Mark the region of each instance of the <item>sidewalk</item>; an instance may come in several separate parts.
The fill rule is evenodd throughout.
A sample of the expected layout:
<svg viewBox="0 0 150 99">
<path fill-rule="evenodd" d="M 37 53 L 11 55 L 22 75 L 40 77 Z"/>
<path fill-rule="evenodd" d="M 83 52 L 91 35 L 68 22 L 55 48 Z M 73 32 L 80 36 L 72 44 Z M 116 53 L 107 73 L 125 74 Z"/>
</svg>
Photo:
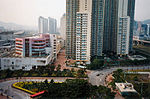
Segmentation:
<svg viewBox="0 0 150 99">
<path fill-rule="evenodd" d="M 7 97 L 6 94 L 1 94 L 0 92 L 0 99 L 13 99 L 11 97 Z"/>
<path fill-rule="evenodd" d="M 72 70 L 70 69 L 74 68 L 74 70 L 79 70 L 81 68 L 71 67 L 67 67 L 65 62 L 67 61 L 65 53 L 65 49 L 62 49 L 58 55 L 58 56 L 54 64 L 56 67 L 56 69 L 59 64 L 61 65 L 61 70 L 67 69 Z M 87 70 L 87 74 L 91 73 L 91 71 L 89 70 Z"/>
<path fill-rule="evenodd" d="M 7 99 L 7 97 L 5 96 L 0 95 L 0 99 Z"/>
</svg>

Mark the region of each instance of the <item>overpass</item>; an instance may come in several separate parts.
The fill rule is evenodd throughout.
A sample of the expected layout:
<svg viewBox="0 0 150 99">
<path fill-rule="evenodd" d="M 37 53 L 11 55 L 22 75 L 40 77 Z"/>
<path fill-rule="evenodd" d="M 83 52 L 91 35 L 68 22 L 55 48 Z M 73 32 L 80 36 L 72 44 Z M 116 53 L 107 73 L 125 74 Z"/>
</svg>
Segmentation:
<svg viewBox="0 0 150 99">
<path fill-rule="evenodd" d="M 133 38 L 133 44 L 136 45 L 146 45 L 150 46 L 150 41 L 142 40 L 136 39 L 138 38 Z"/>
</svg>

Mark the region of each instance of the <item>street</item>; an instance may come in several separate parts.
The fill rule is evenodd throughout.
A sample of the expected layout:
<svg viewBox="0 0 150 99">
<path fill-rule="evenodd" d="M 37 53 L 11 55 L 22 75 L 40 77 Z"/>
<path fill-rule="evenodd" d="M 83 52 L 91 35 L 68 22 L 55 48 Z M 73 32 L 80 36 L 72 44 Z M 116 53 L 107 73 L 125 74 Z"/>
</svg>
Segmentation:
<svg viewBox="0 0 150 99">
<path fill-rule="evenodd" d="M 45 81 L 45 77 L 44 79 L 40 78 L 42 79 L 36 79 L 33 77 L 35 79 L 31 79 L 17 80 L 9 80 L 11 81 L 0 82 L 0 90 L 1 88 L 0 92 L 1 94 L 1 92 L 7 94 L 7 95 L 12 97 L 14 99 L 30 99 L 30 94 L 28 94 L 24 92 L 11 87 L 12 84 L 19 81 L 19 82 L 22 81 L 35 81 L 39 82 L 43 81 L 41 82 Z M 63 82 L 68 78 L 64 78 L 62 77 L 63 78 L 58 77 L 58 79 L 56 78 L 54 78 L 54 82 Z M 49 81 L 53 78 L 48 79 L 47 77 L 48 81 Z"/>
<path fill-rule="evenodd" d="M 28 94 L 16 89 L 12 88 L 11 85 L 18 80 L 14 80 L 10 81 L 2 82 L 0 84 L 0 89 L 3 89 L 0 91 L 8 95 L 9 96 L 13 97 L 13 99 L 30 99 L 29 95 Z"/>
<path fill-rule="evenodd" d="M 89 78 L 89 82 L 93 85 L 98 85 L 96 86 L 101 85 L 105 86 L 105 79 L 107 75 L 118 69 L 128 70 L 132 70 L 143 69 L 144 70 L 145 69 L 149 69 L 150 67 L 150 66 L 140 66 L 142 67 L 136 66 L 138 67 L 134 66 L 136 67 L 115 67 L 107 69 L 99 70 L 95 70 L 91 72 L 88 76 Z"/>
</svg>

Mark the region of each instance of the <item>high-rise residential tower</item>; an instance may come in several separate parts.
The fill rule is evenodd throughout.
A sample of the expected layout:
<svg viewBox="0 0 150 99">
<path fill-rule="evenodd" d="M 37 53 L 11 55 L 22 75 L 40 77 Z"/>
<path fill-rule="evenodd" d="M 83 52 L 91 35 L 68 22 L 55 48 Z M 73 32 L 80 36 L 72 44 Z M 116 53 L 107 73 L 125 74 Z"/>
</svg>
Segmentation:
<svg viewBox="0 0 150 99">
<path fill-rule="evenodd" d="M 38 22 L 38 29 L 39 31 L 37 32 L 42 33 L 48 33 L 48 19 L 44 18 L 45 17 L 40 16 Z"/>
<path fill-rule="evenodd" d="M 75 59 L 76 57 L 76 19 L 77 13 L 79 10 L 79 1 L 81 0 L 66 0 L 66 57 L 69 58 Z"/>
<path fill-rule="evenodd" d="M 80 0 L 79 3 L 79 12 L 77 12 L 76 21 L 76 60 L 79 61 L 89 62 L 91 58 L 91 51 L 90 53 L 91 45 L 90 47 L 91 43 L 91 22 L 92 2 L 91 0 Z"/>
<path fill-rule="evenodd" d="M 66 14 L 65 14 L 61 17 L 60 24 L 60 33 L 63 39 L 66 40 Z"/>
<path fill-rule="evenodd" d="M 67 5 L 66 10 L 66 37 L 67 35 L 66 43 L 66 54 L 68 58 L 70 58 L 78 60 L 89 60 L 89 58 L 102 56 L 103 52 L 107 54 L 109 52 L 120 55 L 126 55 L 128 54 L 130 49 L 132 49 L 133 25 L 134 21 L 134 14 L 135 0 L 67 0 L 66 5 Z"/>
<path fill-rule="evenodd" d="M 49 17 L 48 18 L 48 32 L 51 33 L 56 33 L 57 31 L 57 20 L 53 18 Z"/>
<path fill-rule="evenodd" d="M 122 23 L 120 22 L 121 20 L 124 24 L 122 24 L 123 27 L 124 25 L 124 29 L 127 29 L 129 37 L 129 43 L 126 42 L 126 45 L 129 46 L 129 50 L 126 49 L 127 52 L 128 50 L 128 52 L 132 50 L 132 44 L 133 32 L 134 16 L 135 0 L 105 0 L 105 10 L 104 29 L 103 48 L 103 52 L 107 54 L 108 53 L 113 52 L 115 54 L 120 54 L 117 52 L 119 52 L 117 48 L 118 47 L 118 43 L 121 39 L 121 42 L 123 39 L 127 40 L 128 36 L 127 38 L 118 38 L 123 36 L 117 36 L 120 35 L 118 30 L 120 28 L 118 24 L 120 23 L 118 22 Z M 127 23 L 129 22 L 129 24 L 126 24 L 125 23 L 125 19 Z M 125 28 L 125 26 L 128 27 L 128 28 Z M 130 18 L 130 23 L 129 21 L 128 18 L 129 20 Z M 122 18 L 122 19 L 119 18 L 123 17 Z M 119 41 L 117 40 L 120 39 Z M 123 18 L 124 16 L 124 20 Z M 121 26 L 121 24 L 119 25 Z M 121 15 L 122 14 L 124 15 Z M 128 19 L 128 22 L 127 21 Z M 129 29 L 129 32 L 128 30 Z M 122 32 L 123 34 L 123 31 Z"/>
<path fill-rule="evenodd" d="M 130 18 L 130 28 L 129 41 L 129 52 L 133 51 L 132 50 L 133 42 L 133 33 L 134 23 L 134 19 L 135 5 L 135 0 L 128 0 L 128 10 L 127 14 Z"/>
<path fill-rule="evenodd" d="M 105 0 L 105 5 L 104 20 L 104 24 L 105 22 L 104 27 L 103 42 L 103 51 L 104 53 L 115 52 L 117 51 L 117 28 L 118 24 L 117 26 L 118 20 L 118 0 Z"/>
<path fill-rule="evenodd" d="M 91 31 L 91 56 L 93 57 L 98 56 L 102 56 L 103 46 L 103 41 L 104 25 L 104 14 L 105 0 L 92 0 L 92 16 Z"/>
<path fill-rule="evenodd" d="M 118 0 L 118 27 L 117 31 L 118 29 L 117 34 L 117 54 L 120 55 L 125 55 L 129 54 L 129 42 L 130 26 L 130 16 L 128 16 L 128 0 Z"/>
</svg>

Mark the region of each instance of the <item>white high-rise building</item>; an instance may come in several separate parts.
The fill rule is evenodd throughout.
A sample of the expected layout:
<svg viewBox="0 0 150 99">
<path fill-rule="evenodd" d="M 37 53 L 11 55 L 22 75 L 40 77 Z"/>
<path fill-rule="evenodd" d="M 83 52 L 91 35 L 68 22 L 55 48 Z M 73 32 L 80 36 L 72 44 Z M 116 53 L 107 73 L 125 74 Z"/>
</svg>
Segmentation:
<svg viewBox="0 0 150 99">
<path fill-rule="evenodd" d="M 90 62 L 91 54 L 90 56 L 91 42 L 91 17 L 92 1 L 90 0 L 80 0 L 79 3 L 80 7 L 79 5 L 79 12 L 77 12 L 76 23 L 76 60 L 80 61 L 84 61 L 88 63 Z"/>
<path fill-rule="evenodd" d="M 129 41 L 130 27 L 130 17 L 127 15 L 128 11 L 128 0 L 119 0 L 118 13 L 118 26 L 117 41 L 117 54 L 121 55 L 125 55 L 129 54 Z"/>
<path fill-rule="evenodd" d="M 61 36 L 65 41 L 66 39 L 66 14 L 65 14 L 61 17 L 60 24 L 60 32 Z"/>
<path fill-rule="evenodd" d="M 38 22 L 38 32 L 41 33 L 48 33 L 48 19 L 44 18 L 45 17 L 40 16 Z"/>
<path fill-rule="evenodd" d="M 51 33 L 56 33 L 57 31 L 57 20 L 53 18 L 49 17 L 48 18 L 48 32 Z"/>
</svg>

